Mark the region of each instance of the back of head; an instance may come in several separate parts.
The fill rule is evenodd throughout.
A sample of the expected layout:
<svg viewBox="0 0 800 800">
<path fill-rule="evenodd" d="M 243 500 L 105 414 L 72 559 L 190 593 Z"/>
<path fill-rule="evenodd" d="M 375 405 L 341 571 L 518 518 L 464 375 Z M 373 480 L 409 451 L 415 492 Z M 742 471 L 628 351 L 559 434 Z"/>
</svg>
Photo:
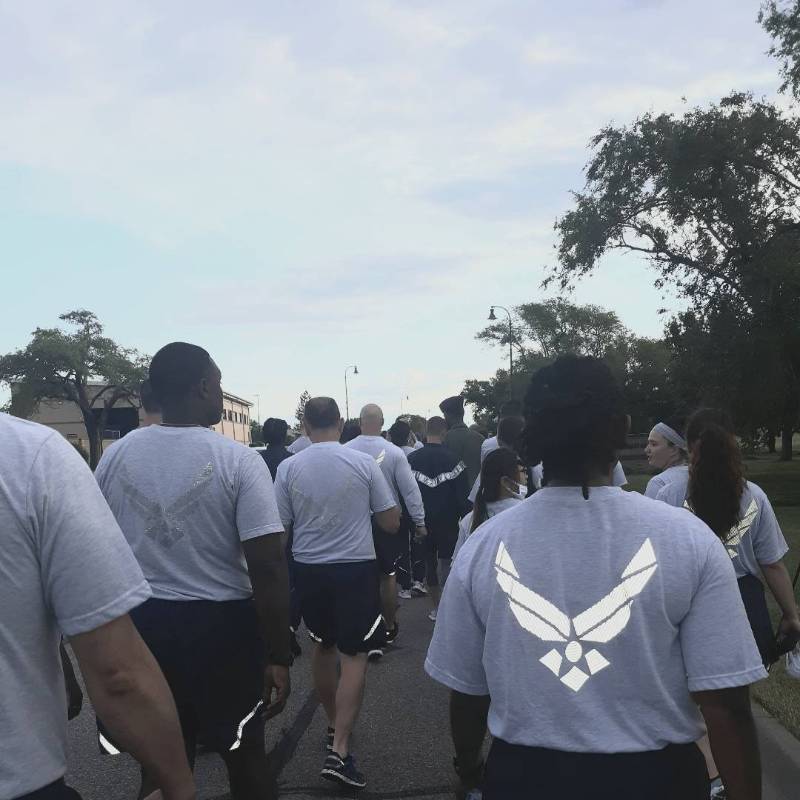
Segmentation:
<svg viewBox="0 0 800 800">
<path fill-rule="evenodd" d="M 189 398 L 193 389 L 199 385 L 204 378 L 208 377 L 213 362 L 208 352 L 199 346 L 182 342 L 173 342 L 161 348 L 152 359 L 149 370 L 149 378 L 155 401 L 163 407 L 184 402 Z"/>
<path fill-rule="evenodd" d="M 353 420 L 350 420 L 344 424 L 339 440 L 341 444 L 345 444 L 361 435 L 362 431 L 359 423 Z"/>
<path fill-rule="evenodd" d="M 498 425 L 497 438 L 499 443 L 506 447 L 518 452 L 521 447 L 521 435 L 525 425 L 525 420 L 520 416 L 510 416 L 502 419 Z"/>
<path fill-rule="evenodd" d="M 453 422 L 462 421 L 464 416 L 464 398 L 459 395 L 447 398 L 440 403 L 439 407 L 446 420 Z"/>
<path fill-rule="evenodd" d="M 730 416 L 723 410 L 705 408 L 694 413 L 687 424 L 686 438 L 690 456 L 688 499 L 695 514 L 701 519 L 720 537 L 725 537 L 733 526 L 739 522 L 741 499 L 746 483 L 741 455 Z"/>
<path fill-rule="evenodd" d="M 389 432 L 390 439 L 392 443 L 399 447 L 403 447 L 407 446 L 410 438 L 411 428 L 409 424 L 401 420 L 398 420 L 390 427 Z"/>
<path fill-rule="evenodd" d="M 147 414 L 151 415 L 160 414 L 162 409 L 160 405 L 155 398 L 150 380 L 147 379 L 141 383 L 139 392 L 141 404 Z"/>
<path fill-rule="evenodd" d="M 480 484 L 474 506 L 471 527 L 472 532 L 488 518 L 487 503 L 495 502 L 500 499 L 502 491 L 502 479 L 506 478 L 516 483 L 518 479 L 519 467 L 519 457 L 517 453 L 506 447 L 502 446 L 488 453 L 481 467 Z"/>
<path fill-rule="evenodd" d="M 522 416 L 523 412 L 522 403 L 517 400 L 510 400 L 503 403 L 500 407 L 498 420 L 501 420 L 507 417 L 511 417 Z"/>
<path fill-rule="evenodd" d="M 285 420 L 277 418 L 268 418 L 263 425 L 263 437 L 265 444 L 273 446 L 280 446 L 285 443 L 288 425 Z"/>
<path fill-rule="evenodd" d="M 384 422 L 384 416 L 381 408 L 375 404 L 367 404 L 362 408 L 359 419 L 362 432 L 366 435 L 376 436 L 381 434 Z"/>
<path fill-rule="evenodd" d="M 551 365 L 538 370 L 532 377 L 525 399 L 525 425 L 522 437 L 525 456 L 529 464 L 543 463 L 545 484 L 554 480 L 582 486 L 588 498 L 588 483 L 595 477 L 608 474 L 617 459 L 616 451 L 625 446 L 628 422 L 622 391 L 605 362 L 597 358 L 568 355 L 559 358 Z"/>
<path fill-rule="evenodd" d="M 341 419 L 341 415 L 337 404 L 335 400 L 329 397 L 314 397 L 305 404 L 303 422 L 307 429 L 314 430 L 322 430 L 337 427 Z"/>
<path fill-rule="evenodd" d="M 427 438 L 443 438 L 447 430 L 447 424 L 444 418 L 436 416 L 428 419 L 426 427 L 427 429 Z"/>
</svg>

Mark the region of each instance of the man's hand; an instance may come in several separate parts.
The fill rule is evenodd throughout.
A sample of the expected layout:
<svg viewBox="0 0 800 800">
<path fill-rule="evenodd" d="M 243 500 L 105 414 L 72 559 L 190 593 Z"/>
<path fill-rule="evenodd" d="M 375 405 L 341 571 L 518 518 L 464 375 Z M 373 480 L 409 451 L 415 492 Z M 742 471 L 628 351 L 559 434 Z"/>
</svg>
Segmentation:
<svg viewBox="0 0 800 800">
<path fill-rule="evenodd" d="M 428 532 L 424 524 L 422 525 L 416 525 L 415 529 L 414 540 L 419 543 L 423 541 L 427 536 Z"/>
<path fill-rule="evenodd" d="M 291 692 L 291 684 L 289 668 L 285 666 L 271 665 L 265 671 L 264 701 L 266 705 L 265 714 L 265 719 L 268 720 L 283 712 Z"/>
<path fill-rule="evenodd" d="M 781 621 L 779 627 L 779 635 L 796 638 L 800 638 L 800 617 L 789 618 L 784 616 Z"/>
</svg>

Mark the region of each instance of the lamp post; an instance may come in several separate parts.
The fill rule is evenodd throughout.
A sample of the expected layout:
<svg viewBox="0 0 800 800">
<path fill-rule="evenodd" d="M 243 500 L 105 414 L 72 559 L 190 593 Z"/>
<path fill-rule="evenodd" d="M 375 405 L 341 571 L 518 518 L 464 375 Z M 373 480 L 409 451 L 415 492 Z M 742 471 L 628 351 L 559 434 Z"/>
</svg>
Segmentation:
<svg viewBox="0 0 800 800">
<path fill-rule="evenodd" d="M 513 378 L 513 339 L 512 318 L 510 312 L 505 307 L 498 305 L 492 305 L 490 308 L 490 313 L 488 319 L 494 322 L 497 318 L 494 312 L 496 308 L 505 312 L 508 318 L 509 326 L 509 389 L 511 389 L 511 382 Z"/>
<path fill-rule="evenodd" d="M 257 421 L 259 425 L 261 425 L 260 406 L 260 394 L 256 394 L 253 396 L 255 396 L 257 403 Z"/>
<path fill-rule="evenodd" d="M 349 399 L 347 379 L 347 375 L 348 371 L 352 369 L 354 375 L 359 375 L 358 369 L 356 365 L 352 365 L 345 368 L 344 377 L 346 400 L 346 421 L 350 419 L 349 412 Z"/>
</svg>

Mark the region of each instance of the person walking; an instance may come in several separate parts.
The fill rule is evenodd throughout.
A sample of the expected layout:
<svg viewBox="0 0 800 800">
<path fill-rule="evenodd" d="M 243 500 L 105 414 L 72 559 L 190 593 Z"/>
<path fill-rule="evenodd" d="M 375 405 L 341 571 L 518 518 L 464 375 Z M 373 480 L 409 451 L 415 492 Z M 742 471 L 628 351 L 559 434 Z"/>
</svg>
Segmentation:
<svg viewBox="0 0 800 800">
<path fill-rule="evenodd" d="M 301 614 L 313 641 L 312 672 L 314 686 L 328 720 L 328 753 L 321 771 L 322 777 L 353 789 L 365 788 L 366 780 L 357 768 L 349 743 L 360 710 L 364 691 L 368 651 L 383 644 L 385 637 L 380 604 L 379 573 L 372 533 L 372 520 L 390 535 L 399 531 L 400 511 L 375 458 L 339 443 L 343 422 L 336 401 L 325 396 L 310 399 L 305 407 L 304 424 L 312 445 L 279 466 L 276 481 L 277 500 L 284 526 L 292 530 L 296 588 Z"/>
<path fill-rule="evenodd" d="M 644 496 L 656 499 L 660 491 L 667 485 L 673 482 L 679 483 L 685 493 L 688 482 L 688 463 L 687 444 L 683 436 L 672 426 L 664 422 L 659 422 L 654 426 L 649 435 L 645 453 L 649 464 L 660 472 L 648 481 Z"/>
<path fill-rule="evenodd" d="M 544 488 L 525 501 L 485 522 L 460 551 L 445 589 L 425 666 L 428 675 L 451 689 L 450 718 L 462 791 L 482 786 L 484 800 L 528 800 L 534 797 L 611 800 L 708 800 L 709 786 L 703 757 L 695 744 L 706 726 L 732 800 L 760 800 L 761 777 L 756 734 L 747 686 L 767 675 L 750 632 L 729 556 L 706 523 L 680 510 L 610 485 L 617 451 L 623 448 L 629 423 L 621 390 L 606 363 L 593 358 L 563 357 L 533 375 L 526 398 L 526 451 L 544 466 Z M 484 773 L 480 754 L 487 723 L 493 738 Z"/>
<path fill-rule="evenodd" d="M 31 422 L 0 413 L 0 530 L 3 534 L 0 555 L 0 800 L 79 800 L 79 795 L 63 782 L 67 767 L 67 700 L 59 648 L 62 635 L 68 637 L 94 707 L 105 719 L 109 730 L 153 778 L 164 800 L 193 800 L 196 795 L 183 744 L 175 705 L 163 674 L 131 622 L 128 614 L 150 598 L 152 592 L 85 462 L 59 433 Z"/>
<path fill-rule="evenodd" d="M 458 536 L 459 521 L 469 510 L 466 466 L 443 444 L 447 431 L 446 421 L 440 417 L 431 417 L 427 423 L 427 440 L 423 448 L 410 454 L 408 460 L 420 489 L 425 511 L 426 536 L 421 537 L 424 544 L 426 565 L 426 584 L 432 607 L 428 618 L 435 622 L 442 588 L 446 581 Z"/>
<path fill-rule="evenodd" d="M 289 693 L 289 594 L 283 532 L 268 469 L 257 452 L 210 429 L 222 416 L 221 372 L 207 351 L 193 344 L 174 342 L 158 350 L 150 365 L 150 381 L 163 415 L 163 423 L 130 433 L 107 449 L 97 466 L 96 479 L 153 591 L 153 597 L 131 612 L 135 625 L 162 668 L 175 698 L 191 762 L 198 743 L 221 756 L 228 770 L 232 800 L 274 797 L 274 789 L 264 749 L 264 722 L 284 709 Z M 110 753 L 124 748 L 111 735 L 101 711 L 101 738 Z M 153 775 L 144 769 L 142 796 L 156 788 Z"/>
<path fill-rule="evenodd" d="M 278 467 L 281 462 L 293 455 L 286 447 L 286 437 L 288 429 L 288 425 L 285 420 L 277 418 L 269 418 L 263 423 L 262 434 L 266 449 L 259 452 L 270 470 L 271 477 L 274 482 Z"/>
<path fill-rule="evenodd" d="M 481 455 L 481 447 L 485 438 L 479 433 L 467 427 L 464 421 L 464 399 L 460 396 L 453 396 L 442 401 L 439 407 L 447 424 L 447 432 L 444 438 L 443 443 L 459 461 L 463 462 L 466 468 L 467 494 L 480 473 Z"/>
<path fill-rule="evenodd" d="M 361 434 L 349 442 L 345 446 L 366 454 L 373 458 L 379 466 L 394 497 L 396 506 L 406 510 L 415 538 L 425 537 L 425 511 L 419 489 L 406 456 L 399 447 L 385 440 L 380 434 L 385 420 L 381 408 L 374 404 L 368 404 L 360 411 L 360 424 Z M 401 530 L 396 533 L 387 533 L 373 521 L 373 536 L 378 566 L 381 573 L 381 595 L 383 616 L 387 631 L 387 643 L 392 644 L 400 631 L 396 618 L 397 604 L 397 570 L 410 537 L 409 529 L 402 526 L 403 518 L 401 514 Z M 376 648 L 373 657 L 383 652 Z"/>
</svg>

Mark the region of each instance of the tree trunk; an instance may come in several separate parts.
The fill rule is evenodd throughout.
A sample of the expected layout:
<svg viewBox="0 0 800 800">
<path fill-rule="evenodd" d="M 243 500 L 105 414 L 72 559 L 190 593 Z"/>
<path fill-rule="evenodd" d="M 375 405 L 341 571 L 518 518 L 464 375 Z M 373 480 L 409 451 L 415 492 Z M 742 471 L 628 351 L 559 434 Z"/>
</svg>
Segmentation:
<svg viewBox="0 0 800 800">
<path fill-rule="evenodd" d="M 102 453 L 101 446 L 102 429 L 100 429 L 92 413 L 91 409 L 81 409 L 89 441 L 89 462 L 90 468 L 94 471 L 100 459 Z"/>
<path fill-rule="evenodd" d="M 781 448 L 780 461 L 791 461 L 793 457 L 792 447 L 793 435 L 793 426 L 785 422 L 781 432 Z"/>
<path fill-rule="evenodd" d="M 776 431 L 773 429 L 769 429 L 766 434 L 766 441 L 768 453 L 772 454 L 776 454 Z"/>
</svg>

